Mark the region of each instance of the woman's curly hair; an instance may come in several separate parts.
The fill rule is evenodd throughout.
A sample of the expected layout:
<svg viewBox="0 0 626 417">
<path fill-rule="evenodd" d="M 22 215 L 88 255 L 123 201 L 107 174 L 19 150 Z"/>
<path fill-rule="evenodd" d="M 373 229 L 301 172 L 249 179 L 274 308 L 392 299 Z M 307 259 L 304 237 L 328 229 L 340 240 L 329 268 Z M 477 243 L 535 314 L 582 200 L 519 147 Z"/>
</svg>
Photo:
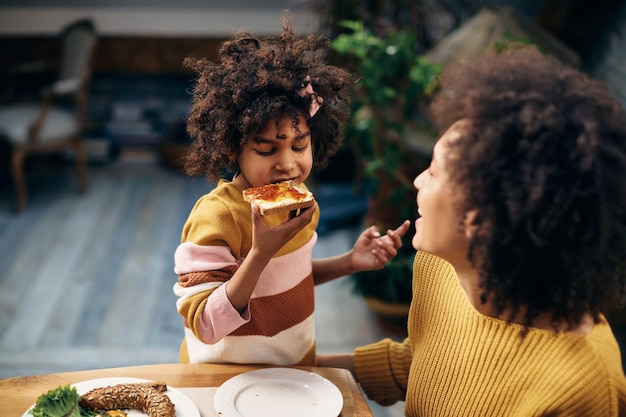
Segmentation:
<svg viewBox="0 0 626 417">
<path fill-rule="evenodd" d="M 306 117 L 311 133 L 314 162 L 317 167 L 322 168 L 327 164 L 328 158 L 337 152 L 343 139 L 343 128 L 349 116 L 350 87 L 356 78 L 348 71 L 325 62 L 324 55 L 329 43 L 325 37 L 311 35 L 301 38 L 295 35 L 289 19 L 284 17 L 281 36 L 258 38 L 246 32 L 237 32 L 233 39 L 221 44 L 216 63 L 204 59 L 186 58 L 185 65 L 195 71 L 198 75 L 193 91 L 192 103 L 187 120 L 187 130 L 194 141 L 185 159 L 185 171 L 190 175 L 202 175 L 216 182 L 231 165 L 231 160 L 252 135 L 262 131 L 267 122 L 286 116 L 291 118 L 296 129 L 300 115 Z M 311 95 L 300 96 L 299 91 L 305 86 L 305 79 L 309 79 L 317 95 L 323 99 L 323 103 L 314 116 L 310 116 Z"/>
<path fill-rule="evenodd" d="M 536 47 L 520 47 L 498 54 L 488 54 L 464 65 L 452 66 L 442 74 L 439 93 L 432 104 L 433 115 L 443 129 L 459 119 L 470 119 L 471 125 L 462 140 L 454 141 L 449 161 L 452 180 L 464 190 L 459 213 L 476 212 L 475 233 L 470 242 L 468 258 L 480 271 L 483 299 L 493 300 L 497 315 L 512 307 L 510 318 L 519 313 L 523 314 L 526 329 L 540 313 L 552 313 L 552 325 L 564 321 L 571 326 L 578 324 L 585 313 L 591 313 L 597 323 L 600 312 L 621 303 L 625 287 L 626 259 L 626 113 L 603 84 L 578 71 L 542 54 Z"/>
</svg>

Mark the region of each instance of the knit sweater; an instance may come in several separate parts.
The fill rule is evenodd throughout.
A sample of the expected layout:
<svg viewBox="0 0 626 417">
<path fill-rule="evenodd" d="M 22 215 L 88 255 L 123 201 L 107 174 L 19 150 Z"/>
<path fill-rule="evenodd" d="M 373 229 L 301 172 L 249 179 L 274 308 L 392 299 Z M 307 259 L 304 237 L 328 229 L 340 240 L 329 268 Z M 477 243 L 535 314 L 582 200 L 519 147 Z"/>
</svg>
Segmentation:
<svg viewBox="0 0 626 417">
<path fill-rule="evenodd" d="M 316 229 L 320 213 L 315 213 L 313 220 L 277 253 L 262 272 L 246 310 L 240 314 L 232 305 L 226 295 L 227 283 L 251 249 L 252 241 L 251 206 L 243 200 L 241 191 L 230 182 L 222 180 L 212 191 L 198 200 L 183 228 L 181 242 L 175 253 L 175 271 L 180 277 L 173 290 L 178 297 L 176 308 L 183 317 L 185 336 L 180 353 L 180 362 L 243 363 L 254 363 L 280 365 L 315 365 L 315 344 L 313 315 L 314 305 L 314 286 L 312 272 L 312 250 L 317 238 Z M 267 224 L 278 224 L 286 219 L 286 213 L 264 217 Z"/>
<path fill-rule="evenodd" d="M 619 347 L 605 318 L 586 335 L 531 328 L 524 339 L 520 338 L 521 326 L 480 314 L 471 305 L 451 265 L 436 256 L 418 252 L 414 264 L 413 299 L 408 321 L 408 337 L 401 343 L 388 339 L 356 349 L 354 358 L 357 378 L 367 396 L 385 406 L 405 400 L 405 414 L 410 417 L 451 416 L 500 417 L 559 416 L 626 416 L 626 380 L 623 373 Z"/>
</svg>

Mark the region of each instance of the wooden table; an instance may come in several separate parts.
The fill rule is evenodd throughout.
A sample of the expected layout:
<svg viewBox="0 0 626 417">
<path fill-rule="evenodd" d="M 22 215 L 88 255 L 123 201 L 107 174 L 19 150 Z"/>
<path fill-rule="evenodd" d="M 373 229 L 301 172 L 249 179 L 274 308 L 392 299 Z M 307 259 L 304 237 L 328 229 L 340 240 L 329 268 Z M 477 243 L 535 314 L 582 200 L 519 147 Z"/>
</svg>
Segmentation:
<svg viewBox="0 0 626 417">
<path fill-rule="evenodd" d="M 4 417 L 21 417 L 35 401 L 37 397 L 51 389 L 63 385 L 70 384 L 92 379 L 110 377 L 132 377 L 164 381 L 173 388 L 196 387 L 217 387 L 230 378 L 241 373 L 262 368 L 264 366 L 212 364 L 176 364 L 159 364 L 48 374 L 0 379 L 0 415 Z M 321 375 L 334 383 L 343 394 L 344 402 L 341 416 L 373 416 L 352 374 L 344 369 L 317 367 L 294 367 Z"/>
</svg>

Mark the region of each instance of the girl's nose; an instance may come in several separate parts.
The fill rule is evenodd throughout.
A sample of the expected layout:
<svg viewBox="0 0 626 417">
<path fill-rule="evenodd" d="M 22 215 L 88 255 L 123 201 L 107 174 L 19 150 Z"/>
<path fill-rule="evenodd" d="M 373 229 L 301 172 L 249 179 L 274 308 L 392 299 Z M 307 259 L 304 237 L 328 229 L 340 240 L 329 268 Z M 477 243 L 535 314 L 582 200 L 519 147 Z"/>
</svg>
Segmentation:
<svg viewBox="0 0 626 417">
<path fill-rule="evenodd" d="M 276 169 L 280 171 L 289 171 L 293 169 L 296 165 L 295 158 L 288 152 L 286 152 L 279 155 L 276 165 Z"/>
</svg>

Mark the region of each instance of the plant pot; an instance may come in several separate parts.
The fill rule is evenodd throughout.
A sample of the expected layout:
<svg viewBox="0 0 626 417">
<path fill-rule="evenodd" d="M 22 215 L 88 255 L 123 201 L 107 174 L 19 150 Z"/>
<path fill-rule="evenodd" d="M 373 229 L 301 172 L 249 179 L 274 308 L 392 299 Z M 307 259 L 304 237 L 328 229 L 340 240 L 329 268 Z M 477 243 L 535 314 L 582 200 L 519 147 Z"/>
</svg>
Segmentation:
<svg viewBox="0 0 626 417">
<path fill-rule="evenodd" d="M 372 297 L 363 297 L 366 303 L 370 309 L 380 316 L 393 320 L 397 319 L 400 320 L 407 320 L 410 304 L 406 303 L 398 303 L 390 302 L 382 300 Z"/>
</svg>

